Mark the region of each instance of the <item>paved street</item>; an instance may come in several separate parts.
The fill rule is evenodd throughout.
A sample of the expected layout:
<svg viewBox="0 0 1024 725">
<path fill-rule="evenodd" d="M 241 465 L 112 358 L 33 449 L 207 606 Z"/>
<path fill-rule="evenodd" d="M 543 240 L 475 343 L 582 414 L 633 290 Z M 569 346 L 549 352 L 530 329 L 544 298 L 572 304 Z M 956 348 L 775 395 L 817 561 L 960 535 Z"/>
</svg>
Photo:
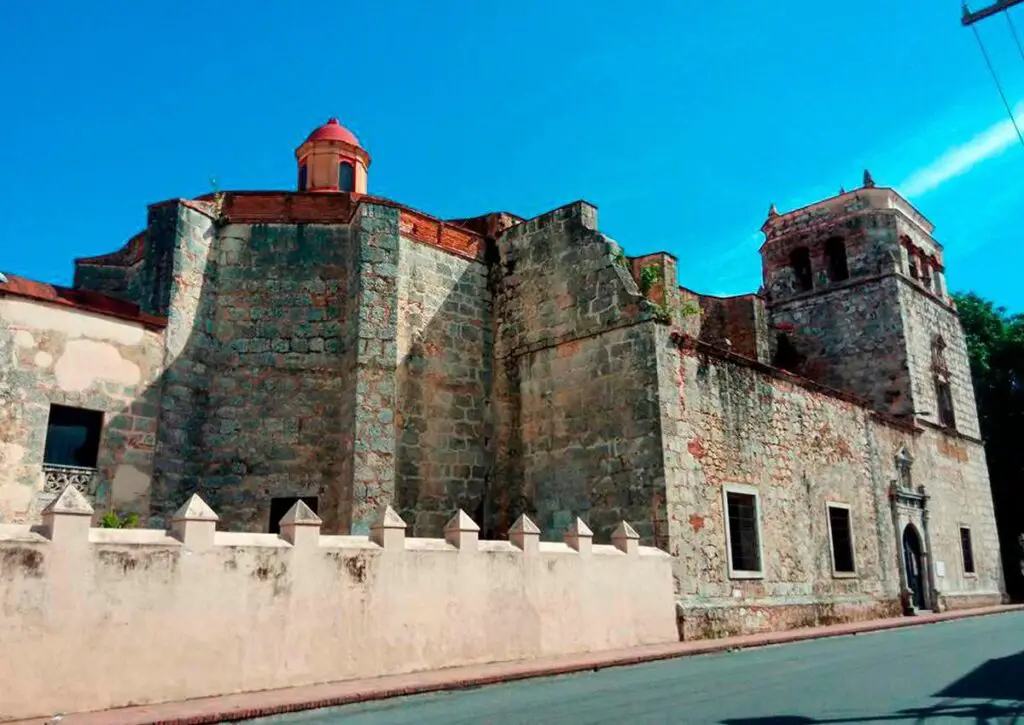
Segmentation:
<svg viewBox="0 0 1024 725">
<path fill-rule="evenodd" d="M 1024 718 L 1024 611 L 911 628 L 661 662 L 455 692 L 425 695 L 250 721 L 250 725 L 425 725 L 559 723 L 568 725 L 678 723 L 720 723 L 724 725 L 795 725 L 825 723 L 1009 723 Z"/>
</svg>

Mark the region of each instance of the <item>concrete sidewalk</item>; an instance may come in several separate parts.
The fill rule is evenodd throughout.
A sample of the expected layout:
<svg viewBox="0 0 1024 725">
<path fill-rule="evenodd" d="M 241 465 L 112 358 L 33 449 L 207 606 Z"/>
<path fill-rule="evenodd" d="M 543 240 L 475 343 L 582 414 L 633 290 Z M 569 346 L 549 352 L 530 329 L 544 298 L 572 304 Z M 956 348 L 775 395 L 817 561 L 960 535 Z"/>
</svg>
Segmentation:
<svg viewBox="0 0 1024 725">
<path fill-rule="evenodd" d="M 57 720 L 47 717 L 3 723 L 7 725 L 47 725 L 58 722 L 62 725 L 195 725 L 224 722 L 414 694 L 448 690 L 627 665 L 686 656 L 885 630 L 1006 612 L 1024 610 L 1024 605 L 1011 605 L 887 619 L 710 640 L 684 642 L 591 654 L 508 663 L 479 665 L 361 680 L 355 680 L 104 711 L 69 715 Z"/>
</svg>

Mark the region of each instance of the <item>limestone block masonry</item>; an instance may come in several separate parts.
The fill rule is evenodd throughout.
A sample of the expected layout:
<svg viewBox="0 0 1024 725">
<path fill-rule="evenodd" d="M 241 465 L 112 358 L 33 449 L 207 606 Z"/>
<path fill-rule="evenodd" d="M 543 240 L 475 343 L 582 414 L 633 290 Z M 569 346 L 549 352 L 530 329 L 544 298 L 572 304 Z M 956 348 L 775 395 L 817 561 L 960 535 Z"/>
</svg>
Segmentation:
<svg viewBox="0 0 1024 725">
<path fill-rule="evenodd" d="M 479 527 L 462 511 L 451 517 L 443 539 L 405 538 L 406 523 L 388 506 L 374 514 L 369 536 L 320 536 L 320 519 L 300 501 L 281 519 L 281 535 L 219 532 L 216 513 L 195 495 L 171 516 L 171 530 L 90 529 L 91 507 L 76 490 L 68 488 L 46 509 L 43 527 L 0 525 L 0 667 L 0 720 L 51 715 L 465 665 L 605 650 L 676 641 L 670 557 L 662 551 L 638 545 L 636 532 L 622 524 L 613 545 L 592 545 L 585 525 L 567 532 L 566 543 L 540 542 L 534 524 L 523 518 L 513 542 L 479 541 Z"/>
<path fill-rule="evenodd" d="M 248 551 L 209 590 L 255 592 L 239 570 L 288 571 L 289 592 L 321 591 L 323 604 L 296 599 L 291 620 L 272 597 L 240 618 L 286 631 L 267 648 L 319 647 L 314 630 L 374 652 L 327 603 L 355 601 L 360 625 L 386 642 L 398 641 L 351 596 L 395 597 L 375 610 L 399 613 L 423 586 L 445 611 L 434 583 L 457 586 L 437 541 L 459 509 L 479 525 L 480 553 L 465 559 L 474 597 L 499 585 L 496 609 L 539 576 L 544 597 L 570 598 L 508 544 L 564 535 L 608 546 L 627 520 L 641 543 L 669 553 L 679 636 L 690 639 L 995 603 L 1004 597 L 994 513 L 963 331 L 946 285 L 943 252 L 928 221 L 897 193 L 864 176 L 864 186 L 786 213 L 772 207 L 762 228 L 763 287 L 756 293 L 716 299 L 677 286 L 677 258 L 660 251 L 632 257 L 599 229 L 597 207 L 579 200 L 527 220 L 506 212 L 444 221 L 385 198 L 346 191 L 335 141 L 368 162 L 355 137 L 334 121 L 310 135 L 323 155 L 311 172 L 298 153 L 300 191 L 234 191 L 149 205 L 146 228 L 110 254 L 77 260 L 73 290 L 5 275 L 0 281 L 0 523 L 33 525 L 62 482 L 73 479 L 99 515 L 134 512 L 155 530 L 172 526 L 177 506 L 196 493 L 217 512 L 227 540 Z M 464 642 L 439 647 L 452 661 L 412 648 L 423 667 L 477 659 L 488 646 L 500 658 L 565 646 L 562 612 L 537 606 L 504 622 L 491 612 L 463 611 Z M 214 577 L 192 561 L 228 560 L 227 546 L 195 559 L 160 534 L 158 546 L 131 550 L 127 583 L 109 584 L 107 542 L 157 541 L 155 533 L 95 533 L 84 562 L 127 603 L 179 577 Z M 321 519 L 324 534 L 312 564 L 274 537 L 281 514 L 300 499 Z M 386 505 L 411 526 L 407 570 L 367 543 Z M 328 551 L 348 562 L 367 555 L 365 570 L 381 580 L 344 589 Z M 52 439 L 91 463 L 87 469 L 54 467 Z M 155 616 L 142 607 L 123 614 L 146 633 Z M 505 642 L 510 625 L 534 639 L 528 646 Z M 105 595 L 88 590 L 81 601 L 86 613 Z M 56 552 L 31 536 L 18 544 Z M 60 414 L 89 418 L 89 430 Z M 220 640 L 211 651 L 243 647 Z"/>
</svg>

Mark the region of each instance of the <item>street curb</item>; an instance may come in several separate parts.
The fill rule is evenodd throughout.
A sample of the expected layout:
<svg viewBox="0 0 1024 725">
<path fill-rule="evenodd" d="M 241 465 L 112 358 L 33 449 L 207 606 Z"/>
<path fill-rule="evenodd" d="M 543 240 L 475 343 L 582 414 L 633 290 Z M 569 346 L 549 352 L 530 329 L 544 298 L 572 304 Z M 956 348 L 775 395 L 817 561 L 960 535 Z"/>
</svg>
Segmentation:
<svg viewBox="0 0 1024 725">
<path fill-rule="evenodd" d="M 274 691 L 246 693 L 174 703 L 162 703 L 143 707 L 68 715 L 59 722 L 63 725 L 92 722 L 119 723 L 126 725 L 210 725 L 414 695 L 475 688 L 490 685 L 620 667 L 692 656 L 757 648 L 781 644 L 870 633 L 1024 610 L 1024 605 L 1010 605 L 996 608 L 967 609 L 939 614 L 870 621 L 715 640 L 683 642 L 655 651 L 640 651 L 634 654 L 597 654 L 569 662 L 548 664 L 523 662 L 495 663 L 489 666 L 502 669 L 496 672 L 465 676 L 456 675 L 457 670 L 470 668 L 454 668 L 447 679 L 444 670 L 408 674 L 397 677 L 423 676 L 424 682 L 392 686 L 382 681 L 367 680 L 365 689 L 322 698 L 289 700 L 287 694 L 303 687 L 280 689 L 280 702 L 247 708 L 232 709 L 228 707 L 218 710 L 215 701 L 246 696 L 266 696 Z M 204 700 L 210 701 L 210 711 L 184 716 L 160 716 L 158 712 L 162 707 L 180 707 L 189 702 L 198 705 Z M 43 717 L 4 723 L 0 725 L 49 725 L 54 719 Z M 353 685 L 355 681 L 324 684 Z"/>
</svg>

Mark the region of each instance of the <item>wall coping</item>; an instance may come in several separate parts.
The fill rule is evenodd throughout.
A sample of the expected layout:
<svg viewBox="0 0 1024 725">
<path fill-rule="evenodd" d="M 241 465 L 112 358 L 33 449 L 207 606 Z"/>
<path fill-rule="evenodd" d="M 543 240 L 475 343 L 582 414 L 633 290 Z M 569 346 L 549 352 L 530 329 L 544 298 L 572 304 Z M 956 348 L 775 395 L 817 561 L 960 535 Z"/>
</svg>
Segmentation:
<svg viewBox="0 0 1024 725">
<path fill-rule="evenodd" d="M 8 274 L 5 282 L 0 282 L 0 297 L 7 297 L 23 299 L 42 304 L 59 307 L 65 310 L 138 324 L 147 329 L 160 332 L 168 325 L 168 318 L 141 312 L 139 306 L 95 291 L 70 288 L 32 280 L 14 275 Z"/>
<path fill-rule="evenodd" d="M 217 531 L 217 519 L 209 516 L 174 519 L 171 530 L 145 529 L 107 529 L 90 527 L 88 517 L 95 512 L 83 498 L 83 510 L 70 511 L 57 506 L 45 517 L 42 525 L 0 524 L 0 544 L 41 544 L 77 548 L 84 545 L 158 548 L 199 552 L 219 548 L 298 549 L 323 552 L 347 550 L 359 550 L 386 553 L 403 552 L 433 552 L 457 555 L 482 553 L 491 555 L 517 553 L 521 555 L 642 557 L 671 558 L 668 553 L 654 547 L 638 546 L 634 530 L 627 522 L 621 522 L 611 544 L 592 545 L 592 532 L 579 518 L 565 531 L 562 542 L 541 542 L 539 528 L 525 516 L 517 537 L 511 541 L 478 540 L 479 526 L 462 510 L 452 519 L 461 525 L 448 527 L 445 539 L 405 537 L 407 525 L 390 506 L 381 507 L 375 515 L 369 536 L 349 535 L 320 535 L 321 521 L 317 518 L 297 521 L 294 509 L 303 503 L 298 501 L 281 519 L 281 534 Z M 193 494 L 186 506 L 210 509 L 197 494 Z M 57 496 L 57 501 L 77 491 L 69 485 Z M 384 530 L 386 535 L 375 538 L 373 529 Z"/>
</svg>

